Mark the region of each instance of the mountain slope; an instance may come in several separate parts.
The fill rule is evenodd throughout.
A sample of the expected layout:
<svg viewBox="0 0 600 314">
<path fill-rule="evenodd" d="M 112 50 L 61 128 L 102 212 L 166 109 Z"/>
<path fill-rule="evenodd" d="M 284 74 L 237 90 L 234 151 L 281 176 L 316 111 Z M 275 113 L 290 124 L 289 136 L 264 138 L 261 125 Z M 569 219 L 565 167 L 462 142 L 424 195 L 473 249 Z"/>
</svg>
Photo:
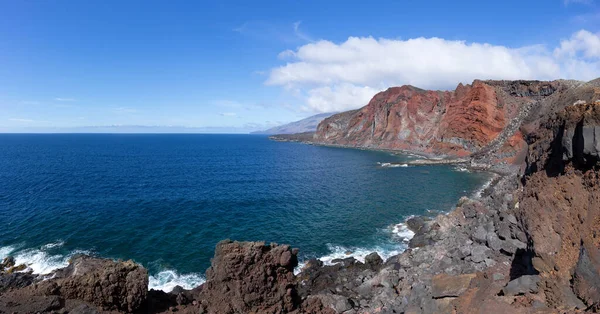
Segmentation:
<svg viewBox="0 0 600 314">
<path fill-rule="evenodd" d="M 251 132 L 251 134 L 290 134 L 310 132 L 315 132 L 319 123 L 324 119 L 331 116 L 336 113 L 334 112 L 330 113 L 325 113 L 319 114 L 297 121 L 275 127 L 262 131 Z"/>
<path fill-rule="evenodd" d="M 459 84 L 454 91 L 429 91 L 410 86 L 394 87 L 379 93 L 363 108 L 333 115 L 320 123 L 314 138 L 316 143 L 358 147 L 407 150 L 417 152 L 454 156 L 467 156 L 484 149 L 500 150 L 506 158 L 525 149 L 525 143 L 518 128 L 526 117 L 540 106 L 566 93 L 566 91 L 583 82 L 563 81 L 475 81 L 469 85 Z"/>
</svg>

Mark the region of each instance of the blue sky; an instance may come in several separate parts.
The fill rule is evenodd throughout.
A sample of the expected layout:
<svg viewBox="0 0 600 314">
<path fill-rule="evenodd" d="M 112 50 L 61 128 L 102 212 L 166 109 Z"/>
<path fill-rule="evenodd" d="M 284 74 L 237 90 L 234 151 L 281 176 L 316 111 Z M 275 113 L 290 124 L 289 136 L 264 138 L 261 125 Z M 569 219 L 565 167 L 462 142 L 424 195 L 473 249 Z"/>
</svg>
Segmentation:
<svg viewBox="0 0 600 314">
<path fill-rule="evenodd" d="M 0 132 L 106 130 L 110 126 L 152 126 L 154 130 L 189 130 L 213 132 L 246 132 L 296 120 L 320 112 L 347 110 L 365 105 L 376 92 L 393 85 L 412 84 L 423 88 L 452 89 L 460 82 L 469 83 L 475 78 L 532 79 L 572 78 L 586 80 L 600 76 L 600 4 L 593 0 L 498 1 L 418 1 L 92 1 L 0 1 Z"/>
</svg>

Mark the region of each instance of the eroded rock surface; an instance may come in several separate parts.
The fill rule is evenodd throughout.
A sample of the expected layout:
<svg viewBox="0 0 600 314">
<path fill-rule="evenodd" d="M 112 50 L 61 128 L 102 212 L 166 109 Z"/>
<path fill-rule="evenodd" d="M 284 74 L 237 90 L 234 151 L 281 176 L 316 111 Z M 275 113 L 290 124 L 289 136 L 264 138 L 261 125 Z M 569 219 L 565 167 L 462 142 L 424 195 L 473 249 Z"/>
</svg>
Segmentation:
<svg viewBox="0 0 600 314">
<path fill-rule="evenodd" d="M 114 311 L 131 312 L 139 309 L 146 300 L 148 281 L 147 270 L 131 261 L 121 262 L 84 256 L 74 257 L 68 267 L 55 272 L 51 279 L 35 278 L 32 283 L 24 287 L 20 283 L 11 285 L 0 297 L 0 312 L 14 313 L 12 312 L 25 313 L 46 312 L 65 308 L 69 309 L 75 305 L 85 304 L 103 311 Z"/>
<path fill-rule="evenodd" d="M 600 103 L 582 103 L 570 106 L 544 123 L 537 132 L 532 135 L 529 156 L 529 176 L 527 177 L 519 214 L 523 222 L 534 253 L 532 263 L 542 278 L 542 285 L 552 304 L 566 309 L 583 308 L 583 304 L 573 297 L 573 292 L 586 303 L 585 308 L 589 307 L 600 311 L 600 237 L 598 228 L 600 221 L 600 165 L 598 156 L 600 149 L 597 145 L 596 131 L 600 126 Z"/>
<path fill-rule="evenodd" d="M 206 282 L 202 287 L 199 298 L 206 307 L 209 313 L 273 313 L 290 312 L 298 308 L 299 304 L 293 271 L 297 264 L 297 251 L 286 245 L 266 245 L 260 242 L 242 242 L 222 241 L 217 245 L 214 257 L 211 262 L 211 266 L 206 273 Z"/>
<path fill-rule="evenodd" d="M 511 143 L 505 141 L 512 137 L 529 111 L 531 104 L 551 95 L 564 83 L 560 81 L 547 82 L 533 81 L 476 81 L 469 85 L 459 84 L 455 91 L 429 91 L 410 86 L 394 87 L 378 94 L 363 108 L 334 115 L 319 124 L 314 140 L 319 143 L 358 147 L 398 149 L 455 156 L 464 156 L 469 155 L 485 147 L 502 134 L 498 149 L 506 142 L 510 145 L 503 150 L 508 155 L 513 155 L 525 146 L 522 137 L 513 138 Z M 511 132 L 501 133 L 510 126 Z"/>
</svg>

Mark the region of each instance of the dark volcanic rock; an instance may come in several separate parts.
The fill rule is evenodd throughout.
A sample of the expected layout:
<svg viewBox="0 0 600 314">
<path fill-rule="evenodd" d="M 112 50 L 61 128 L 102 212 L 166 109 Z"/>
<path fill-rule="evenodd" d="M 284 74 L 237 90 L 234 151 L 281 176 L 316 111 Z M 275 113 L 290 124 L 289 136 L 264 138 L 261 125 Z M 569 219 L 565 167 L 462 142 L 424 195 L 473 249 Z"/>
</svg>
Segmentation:
<svg viewBox="0 0 600 314">
<path fill-rule="evenodd" d="M 148 287 L 148 275 L 145 269 L 132 261 L 118 262 L 85 256 L 80 256 L 72 260 L 68 267 L 57 273 L 59 279 L 55 281 L 60 291 L 60 295 L 67 299 L 77 299 L 92 303 L 106 310 L 112 310 L 133 311 L 140 307 L 146 298 Z M 49 288 L 54 282 L 53 281 L 45 285 Z"/>
<path fill-rule="evenodd" d="M 0 275 L 0 293 L 8 290 L 22 288 L 31 285 L 37 278 L 37 276 L 28 273 L 24 273 L 16 272 L 18 273 L 4 274 Z"/>
<path fill-rule="evenodd" d="M 15 261 L 14 257 L 10 256 L 9 256 L 5 258 L 4 259 L 0 265 L 0 272 L 2 272 L 10 268 L 15 266 Z"/>
<path fill-rule="evenodd" d="M 382 258 L 375 252 L 373 252 L 365 257 L 365 264 L 370 265 L 368 266 L 376 267 L 382 264 L 383 262 Z"/>
<path fill-rule="evenodd" d="M 592 308 L 596 311 L 600 311 L 600 274 L 599 261 L 597 260 L 598 256 L 597 251 L 595 257 L 590 256 L 586 249 L 582 247 L 573 278 L 573 289 L 578 296 L 588 304 L 592 304 Z"/>
<path fill-rule="evenodd" d="M 234 242 L 226 240 L 218 243 L 216 248 L 215 255 L 211 262 L 211 266 L 206 273 L 206 282 L 203 286 L 199 296 L 210 313 L 272 313 L 289 312 L 299 307 L 300 301 L 297 295 L 295 278 L 293 271 L 297 264 L 296 251 L 285 245 L 266 245 L 262 242 Z"/>
<path fill-rule="evenodd" d="M 540 128 L 529 137 L 530 147 L 528 158 L 528 174 L 518 212 L 531 246 L 533 256 L 531 262 L 533 267 L 543 277 L 543 286 L 550 305 L 567 309 L 582 308 L 573 296 L 573 291 L 591 308 L 598 308 L 598 298 L 600 259 L 600 241 L 598 235 L 598 222 L 600 222 L 600 177 L 598 153 L 595 136 L 596 128 L 600 126 L 600 103 L 577 103 L 567 107 L 541 124 Z"/>
<path fill-rule="evenodd" d="M 521 295 L 527 293 L 538 293 L 538 285 L 540 278 L 536 275 L 526 275 L 518 278 L 509 282 L 502 290 L 503 295 L 510 296 Z"/>
<path fill-rule="evenodd" d="M 20 289 L 13 289 L 0 296 L 0 312 L 41 312 L 63 308 L 65 302 L 72 300 L 78 300 L 95 305 L 105 310 L 112 310 L 130 312 L 137 310 L 145 302 L 148 288 L 148 275 L 146 270 L 141 266 L 130 261 L 124 262 L 116 262 L 111 260 L 95 258 L 87 256 L 78 256 L 72 260 L 69 266 L 55 272 L 54 277 Z"/>
</svg>

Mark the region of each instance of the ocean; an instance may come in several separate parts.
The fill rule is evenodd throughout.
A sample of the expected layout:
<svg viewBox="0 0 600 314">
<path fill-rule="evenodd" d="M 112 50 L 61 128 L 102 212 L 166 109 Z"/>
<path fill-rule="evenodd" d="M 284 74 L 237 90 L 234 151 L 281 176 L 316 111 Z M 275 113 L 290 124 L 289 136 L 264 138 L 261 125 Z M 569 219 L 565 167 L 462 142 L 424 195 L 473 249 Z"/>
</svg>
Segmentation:
<svg viewBox="0 0 600 314">
<path fill-rule="evenodd" d="M 451 166 L 390 167 L 389 163 L 402 163 L 416 157 L 382 152 L 274 142 L 262 135 L 148 134 L 0 134 L 0 258 L 11 255 L 37 273 L 48 273 L 57 268 L 66 266 L 70 257 L 79 253 L 117 259 L 131 259 L 147 268 L 150 274 L 150 288 L 169 291 L 177 284 L 189 289 L 202 283 L 217 242 L 224 239 L 286 243 L 300 249 L 299 259 L 319 258 L 329 264 L 333 258 L 353 256 L 359 259 L 376 250 L 384 258 L 403 252 L 411 233 L 402 222 L 412 215 L 433 215 L 451 210 L 461 196 L 472 196 L 491 178 L 484 172 L 471 172 Z"/>
</svg>

